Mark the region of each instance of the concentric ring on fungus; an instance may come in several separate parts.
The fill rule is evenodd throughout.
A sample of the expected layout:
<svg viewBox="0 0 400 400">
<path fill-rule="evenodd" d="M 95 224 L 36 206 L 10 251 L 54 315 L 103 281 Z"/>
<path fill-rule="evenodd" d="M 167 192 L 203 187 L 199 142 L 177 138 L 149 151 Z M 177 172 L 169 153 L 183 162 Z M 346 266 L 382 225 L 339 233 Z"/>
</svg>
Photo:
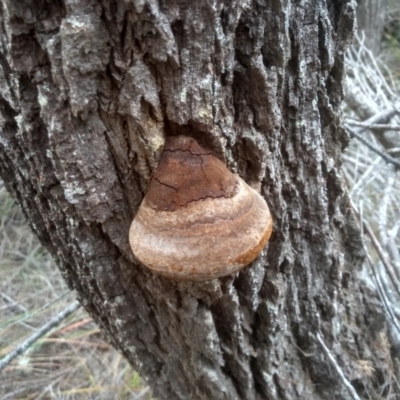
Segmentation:
<svg viewBox="0 0 400 400">
<path fill-rule="evenodd" d="M 246 184 L 238 175 L 231 173 L 219 159 L 199 146 L 194 139 L 183 136 L 168 137 L 159 164 L 150 183 L 148 191 L 130 228 L 129 239 L 132 250 L 138 260 L 153 271 L 174 279 L 200 281 L 216 278 L 232 274 L 246 266 L 257 257 L 267 242 L 272 232 L 272 219 L 266 202 L 257 192 Z"/>
</svg>

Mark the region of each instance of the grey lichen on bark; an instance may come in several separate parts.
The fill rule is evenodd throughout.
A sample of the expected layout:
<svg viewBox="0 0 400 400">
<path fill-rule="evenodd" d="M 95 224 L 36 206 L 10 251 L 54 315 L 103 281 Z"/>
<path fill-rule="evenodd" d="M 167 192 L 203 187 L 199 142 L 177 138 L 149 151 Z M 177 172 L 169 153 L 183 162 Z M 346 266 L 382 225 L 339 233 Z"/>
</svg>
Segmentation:
<svg viewBox="0 0 400 400">
<path fill-rule="evenodd" d="M 357 360 L 370 359 L 382 375 L 390 367 L 389 349 L 376 343 L 385 330 L 379 308 L 358 276 L 363 256 L 358 228 L 349 207 L 340 172 L 340 152 L 348 140 L 339 122 L 344 68 L 343 54 L 350 42 L 355 20 L 355 2 L 347 1 L 173 1 L 61 0 L 45 2 L 1 0 L 0 110 L 1 114 L 0 172 L 10 192 L 15 196 L 39 238 L 54 255 L 67 282 L 108 338 L 145 375 L 159 399 L 342 399 L 348 396 L 345 386 L 330 369 L 329 364 L 312 333 L 320 332 L 350 380 Z M 274 218 L 274 233 L 269 245 L 252 265 L 238 275 L 202 283 L 176 282 L 153 274 L 135 260 L 128 243 L 129 226 L 147 188 L 166 136 L 181 134 L 192 137 L 211 150 L 266 198 Z M 353 383 L 372 391 L 376 382 L 362 375 Z"/>
</svg>

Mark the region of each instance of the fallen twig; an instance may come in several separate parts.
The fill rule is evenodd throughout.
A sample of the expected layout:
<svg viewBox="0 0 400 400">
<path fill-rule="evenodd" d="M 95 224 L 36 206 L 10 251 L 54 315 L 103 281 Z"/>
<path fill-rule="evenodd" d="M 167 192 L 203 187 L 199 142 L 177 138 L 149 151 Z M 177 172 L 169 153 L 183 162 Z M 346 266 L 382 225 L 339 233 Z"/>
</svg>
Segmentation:
<svg viewBox="0 0 400 400">
<path fill-rule="evenodd" d="M 350 125 L 345 124 L 345 128 L 348 132 L 351 137 L 355 137 L 356 138 L 371 150 L 382 157 L 387 163 L 395 165 L 396 167 L 400 167 L 400 161 L 394 158 L 383 152 L 362 136 L 359 131 L 356 131 L 349 126 Z"/>
<path fill-rule="evenodd" d="M 46 304 L 35 311 L 31 313 L 27 312 L 25 316 L 20 318 L 16 320 L 4 326 L 8 328 L 13 325 L 21 323 L 32 318 L 48 308 L 57 302 L 69 293 L 71 292 L 67 290 L 62 294 L 58 297 L 50 302 L 46 303 Z"/>
<path fill-rule="evenodd" d="M 370 237 L 371 241 L 377 252 L 391 280 L 395 290 L 400 296 L 400 282 L 396 275 L 394 267 L 392 266 L 390 262 L 385 255 L 383 250 L 372 229 L 366 220 L 361 217 L 354 203 L 350 200 L 351 205 L 354 211 L 358 218 L 360 218 L 360 222 L 362 223 L 363 229 L 368 235 Z"/>
<path fill-rule="evenodd" d="M 384 289 L 378 273 L 370 256 L 366 248 L 365 243 L 364 246 L 367 256 L 367 261 L 371 269 L 380 300 L 383 308 L 387 316 L 390 321 L 394 325 L 400 335 L 400 326 L 397 320 L 399 315 L 395 312 L 399 310 L 394 310 L 392 304 L 388 298 Z"/>
<path fill-rule="evenodd" d="M 316 336 L 317 340 L 320 344 L 325 354 L 328 358 L 335 369 L 349 393 L 354 400 L 361 400 L 354 388 L 345 376 L 344 373 L 338 364 L 333 355 L 325 344 L 319 332 L 317 332 Z"/>
<path fill-rule="evenodd" d="M 400 131 L 400 125 L 388 124 L 371 124 L 366 122 L 362 122 L 350 120 L 346 120 L 346 124 L 357 127 L 360 127 L 368 129 L 384 130 L 399 131 Z"/>
<path fill-rule="evenodd" d="M 62 320 L 63 320 L 78 309 L 81 305 L 76 301 L 67 307 L 47 323 L 41 327 L 41 328 L 22 343 L 14 348 L 9 354 L 0 360 L 0 372 L 14 359 L 28 350 L 27 349 L 41 337 L 48 333 L 51 329 L 60 324 Z"/>
</svg>

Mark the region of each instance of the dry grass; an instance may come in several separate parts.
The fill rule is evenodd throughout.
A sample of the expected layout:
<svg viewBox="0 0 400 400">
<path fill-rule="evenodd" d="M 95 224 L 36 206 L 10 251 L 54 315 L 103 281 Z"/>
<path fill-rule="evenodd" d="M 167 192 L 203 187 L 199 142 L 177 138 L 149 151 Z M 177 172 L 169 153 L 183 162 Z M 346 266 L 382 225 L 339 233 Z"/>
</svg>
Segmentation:
<svg viewBox="0 0 400 400">
<path fill-rule="evenodd" d="M 22 399 L 106 399 L 151 399 L 151 392 L 120 354 L 102 340 L 99 330 L 85 311 L 81 308 L 49 334 L 38 341 L 24 355 L 17 358 L 0 373 L 0 396 L 1 400 Z M 50 256 L 40 245 L 28 227 L 21 212 L 0 182 L 0 358 L 6 354 L 74 300 L 74 293 L 69 292 L 56 266 Z"/>
<path fill-rule="evenodd" d="M 351 197 L 363 219 L 369 223 L 384 252 L 385 256 L 395 271 L 396 283 L 391 280 L 384 265 L 368 235 L 364 232 L 364 242 L 372 262 L 363 264 L 362 279 L 368 283 L 373 291 L 378 292 L 387 323 L 387 329 L 395 335 L 390 338 L 395 342 L 387 344 L 386 349 L 382 354 L 390 354 L 390 345 L 399 346 L 400 298 L 397 285 L 400 280 L 400 264 L 399 259 L 400 239 L 398 234 L 400 226 L 400 184 L 397 173 L 393 167 L 385 163 L 382 158 L 354 140 L 343 156 L 344 160 L 344 172 L 347 179 Z M 376 393 L 368 393 L 366 398 L 386 400 L 392 400 L 399 399 L 400 385 L 398 366 L 388 359 L 383 360 L 380 367 L 385 369 L 380 371 L 386 377 Z M 355 360 L 355 379 L 360 381 L 372 379 L 376 381 L 375 366 L 371 360 Z M 386 328 L 380 333 L 386 337 Z M 373 135 L 367 134 L 370 140 L 374 140 Z"/>
<path fill-rule="evenodd" d="M 360 213 L 360 225 L 364 228 L 363 235 L 365 247 L 368 255 L 364 267 L 362 277 L 379 296 L 386 319 L 386 329 L 381 331 L 381 342 L 377 344 L 377 348 L 385 348 L 382 354 L 392 354 L 393 360 L 399 359 L 399 354 L 392 350 L 400 347 L 400 189 L 399 172 L 394 165 L 387 163 L 381 156 L 353 138 L 343 157 L 343 170 L 348 186 L 348 190 L 355 207 Z M 399 81 L 389 70 L 381 58 L 376 58 L 363 45 L 361 36 L 356 50 L 349 51 L 347 55 L 348 75 L 347 80 L 349 92 L 353 93 L 347 98 L 349 107 L 344 103 L 346 120 L 357 120 L 361 122 L 386 110 L 398 108 L 389 120 L 379 122 L 400 127 L 400 112 Z M 400 372 L 398 362 L 388 359 L 381 361 L 381 366 L 375 366 L 371 360 L 355 360 L 355 373 L 364 378 L 377 381 L 376 370 L 381 368 L 382 378 L 375 393 L 365 392 L 366 398 L 387 400 L 399 398 L 400 388 Z M 385 130 L 380 132 L 368 130 L 362 133 L 362 137 L 367 140 L 379 151 L 393 156 L 398 162 L 400 158 L 400 128 L 396 131 Z M 384 133 L 389 140 L 383 148 L 380 138 Z M 366 225 L 361 223 L 362 218 L 370 226 L 370 233 Z"/>
</svg>

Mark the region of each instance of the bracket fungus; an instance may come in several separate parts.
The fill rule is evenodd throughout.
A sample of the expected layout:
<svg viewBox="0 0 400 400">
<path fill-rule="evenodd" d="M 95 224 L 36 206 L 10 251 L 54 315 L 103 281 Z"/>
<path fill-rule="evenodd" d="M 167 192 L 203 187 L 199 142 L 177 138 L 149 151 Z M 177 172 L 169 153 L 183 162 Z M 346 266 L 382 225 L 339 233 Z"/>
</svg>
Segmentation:
<svg viewBox="0 0 400 400">
<path fill-rule="evenodd" d="M 232 274 L 246 266 L 257 257 L 267 242 L 272 232 L 272 219 L 266 202 L 257 192 L 246 184 L 238 175 L 231 173 L 223 163 L 211 153 L 203 149 L 194 139 L 183 136 L 168 137 L 158 166 L 154 173 L 146 195 L 131 225 L 129 239 L 132 250 L 139 261 L 152 270 L 168 277 L 183 280 L 202 281 Z"/>
</svg>

